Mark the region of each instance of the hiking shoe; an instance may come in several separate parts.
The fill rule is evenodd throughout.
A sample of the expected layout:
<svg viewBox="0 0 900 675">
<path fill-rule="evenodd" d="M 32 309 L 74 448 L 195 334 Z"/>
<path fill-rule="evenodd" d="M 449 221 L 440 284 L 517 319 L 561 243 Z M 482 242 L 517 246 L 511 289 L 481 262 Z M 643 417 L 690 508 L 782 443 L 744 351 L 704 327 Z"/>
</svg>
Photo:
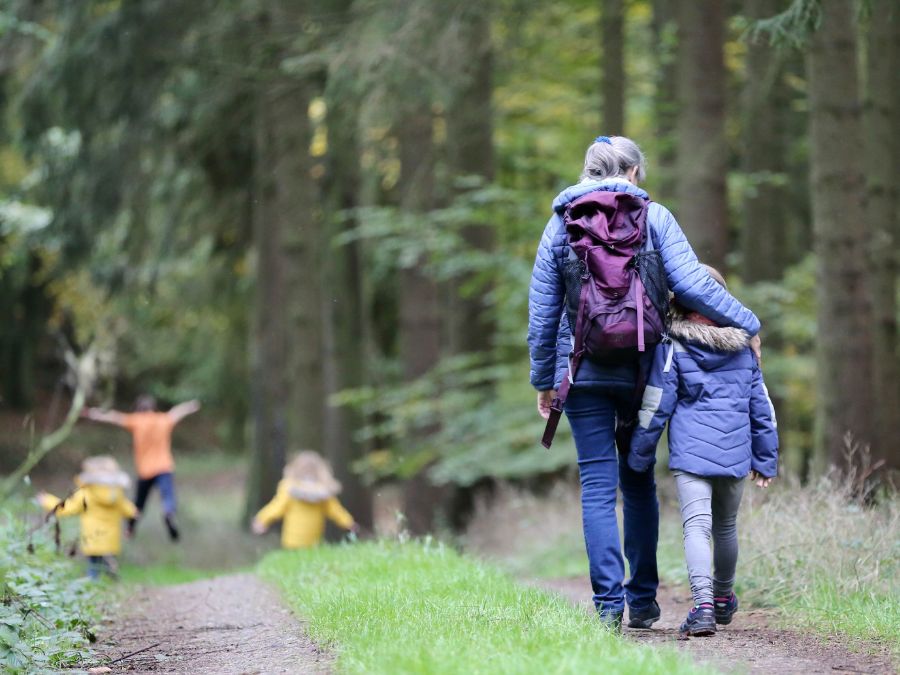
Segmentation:
<svg viewBox="0 0 900 675">
<path fill-rule="evenodd" d="M 661 611 L 658 603 L 654 600 L 651 604 L 643 608 L 637 609 L 629 606 L 629 616 L 628 627 L 638 629 L 650 629 L 654 623 L 660 619 Z"/>
<path fill-rule="evenodd" d="M 679 631 L 683 637 L 696 636 L 710 636 L 716 634 L 716 624 L 713 604 L 709 603 L 704 603 L 699 606 L 693 607 L 689 612 L 686 619 L 681 625 Z"/>
<path fill-rule="evenodd" d="M 714 605 L 715 623 L 723 625 L 727 625 L 731 623 L 734 613 L 737 611 L 739 604 L 735 594 L 731 593 L 730 597 L 718 597 L 714 598 Z"/>
<path fill-rule="evenodd" d="M 165 516 L 164 522 L 171 540 L 176 543 L 180 538 L 180 534 L 174 520 L 174 516 L 170 514 Z"/>
<path fill-rule="evenodd" d="M 599 616 L 601 624 L 609 631 L 615 633 L 620 634 L 622 629 L 623 612 L 618 612 L 613 611 L 609 612 L 601 612 Z"/>
</svg>

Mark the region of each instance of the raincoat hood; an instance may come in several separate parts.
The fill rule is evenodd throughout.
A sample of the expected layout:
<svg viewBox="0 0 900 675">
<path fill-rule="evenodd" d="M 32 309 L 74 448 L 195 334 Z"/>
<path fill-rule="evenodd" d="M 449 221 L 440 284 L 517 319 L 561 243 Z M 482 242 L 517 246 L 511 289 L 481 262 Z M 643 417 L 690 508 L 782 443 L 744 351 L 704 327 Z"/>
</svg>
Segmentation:
<svg viewBox="0 0 900 675">
<path fill-rule="evenodd" d="M 337 494 L 332 487 L 327 485 L 307 480 L 294 480 L 286 479 L 287 489 L 291 497 L 300 500 L 311 503 L 317 503 L 325 501 Z"/>
<path fill-rule="evenodd" d="M 91 503 L 111 507 L 127 499 L 122 487 L 118 485 L 109 485 L 97 483 L 84 484 L 77 478 L 76 483 L 89 498 Z"/>
<path fill-rule="evenodd" d="M 90 485 L 116 487 L 124 489 L 129 488 L 130 480 L 128 474 L 121 470 L 116 460 L 108 456 L 97 456 L 86 458 L 82 463 L 82 469 L 74 481 L 79 487 Z"/>
<path fill-rule="evenodd" d="M 291 497 L 314 503 L 323 501 L 340 493 L 341 485 L 334 477 L 328 464 L 320 455 L 311 451 L 303 451 L 284 467 L 283 482 Z"/>
</svg>

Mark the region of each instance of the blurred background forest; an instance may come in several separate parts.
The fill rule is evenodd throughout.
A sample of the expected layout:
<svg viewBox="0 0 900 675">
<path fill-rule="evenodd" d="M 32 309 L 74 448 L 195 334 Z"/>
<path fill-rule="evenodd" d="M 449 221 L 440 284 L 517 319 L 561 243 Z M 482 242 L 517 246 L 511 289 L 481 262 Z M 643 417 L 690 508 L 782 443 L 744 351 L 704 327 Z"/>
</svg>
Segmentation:
<svg viewBox="0 0 900 675">
<path fill-rule="evenodd" d="M 217 448 L 224 457 L 247 457 L 246 513 L 271 496 L 287 455 L 299 449 L 318 449 L 333 462 L 345 487 L 345 503 L 361 523 L 372 523 L 372 485 L 388 480 L 402 485 L 402 509 L 414 534 L 464 518 L 476 489 L 500 478 L 534 485 L 573 466 L 574 450 L 565 435 L 549 453 L 538 444 L 542 426 L 528 382 L 527 289 L 535 250 L 557 190 L 577 181 L 585 149 L 597 134 L 630 136 L 649 156 L 647 191 L 674 212 L 701 260 L 726 269 L 733 292 L 761 316 L 765 375 L 778 411 L 784 470 L 805 481 L 846 460 L 847 447 L 872 447 L 864 477 L 900 467 L 897 296 L 900 135 L 900 6 L 892 0 L 569 0 L 553 3 L 530 0 L 216 0 L 4 0 L 0 21 L 0 472 L 10 472 L 27 454 L 34 436 L 60 425 L 77 390 L 92 404 L 130 409 L 137 394 L 151 392 L 167 405 L 199 397 L 205 410 L 176 434 L 176 458 Z M 127 439 L 82 424 L 38 470 L 109 450 L 128 458 Z"/>
</svg>

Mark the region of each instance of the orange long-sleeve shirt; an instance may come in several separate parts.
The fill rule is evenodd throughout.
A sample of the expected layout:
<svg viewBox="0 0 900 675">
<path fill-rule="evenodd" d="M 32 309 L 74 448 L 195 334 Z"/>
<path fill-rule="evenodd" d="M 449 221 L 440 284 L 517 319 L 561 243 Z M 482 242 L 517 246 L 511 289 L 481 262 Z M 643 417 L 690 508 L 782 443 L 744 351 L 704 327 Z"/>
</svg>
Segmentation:
<svg viewBox="0 0 900 675">
<path fill-rule="evenodd" d="M 175 422 L 168 413 L 158 412 L 139 412 L 124 415 L 122 425 L 131 432 L 133 439 L 134 457 L 137 474 L 141 478 L 146 479 L 164 473 L 172 472 L 175 466 L 171 450 L 171 438 Z"/>
</svg>

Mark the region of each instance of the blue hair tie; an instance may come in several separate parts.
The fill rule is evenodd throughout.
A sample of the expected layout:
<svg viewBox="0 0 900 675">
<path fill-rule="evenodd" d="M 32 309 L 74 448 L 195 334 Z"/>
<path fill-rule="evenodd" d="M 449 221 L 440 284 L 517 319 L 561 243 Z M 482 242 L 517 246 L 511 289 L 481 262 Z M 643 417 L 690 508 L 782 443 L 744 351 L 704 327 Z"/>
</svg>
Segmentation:
<svg viewBox="0 0 900 675">
<path fill-rule="evenodd" d="M 594 143 L 604 143 L 612 145 L 610 138 L 607 136 L 599 136 L 595 139 Z"/>
</svg>

